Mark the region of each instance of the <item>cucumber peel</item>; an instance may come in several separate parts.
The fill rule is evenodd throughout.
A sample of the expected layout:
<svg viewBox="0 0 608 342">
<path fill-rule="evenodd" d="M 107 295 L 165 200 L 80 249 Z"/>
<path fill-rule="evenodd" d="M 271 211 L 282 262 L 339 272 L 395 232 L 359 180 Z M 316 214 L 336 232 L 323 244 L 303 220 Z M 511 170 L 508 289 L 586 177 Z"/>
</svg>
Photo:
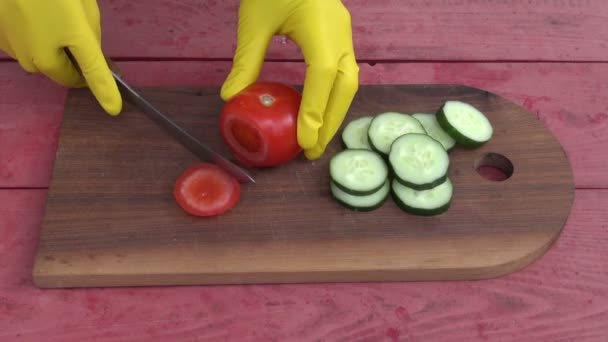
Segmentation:
<svg viewBox="0 0 608 342">
<path fill-rule="evenodd" d="M 398 206 L 404 211 L 414 215 L 431 216 L 442 214 L 448 210 L 451 205 L 453 194 L 453 185 L 450 178 L 446 178 L 444 182 L 430 189 L 426 190 L 418 191 L 402 184 L 396 180 L 393 180 L 391 186 L 391 195 Z"/>
<path fill-rule="evenodd" d="M 480 147 L 489 141 L 493 135 L 493 127 L 485 115 L 475 107 L 465 102 L 451 100 L 444 103 L 436 114 L 438 123 L 445 132 L 449 135 L 459 144 L 465 147 L 472 148 Z"/>
<path fill-rule="evenodd" d="M 330 192 L 335 200 L 346 208 L 357 211 L 372 211 L 382 206 L 389 196 L 391 188 L 389 179 L 387 178 L 384 184 L 376 192 L 366 195 L 356 195 L 343 191 L 341 187 L 337 186 L 335 182 L 330 182 Z"/>
</svg>

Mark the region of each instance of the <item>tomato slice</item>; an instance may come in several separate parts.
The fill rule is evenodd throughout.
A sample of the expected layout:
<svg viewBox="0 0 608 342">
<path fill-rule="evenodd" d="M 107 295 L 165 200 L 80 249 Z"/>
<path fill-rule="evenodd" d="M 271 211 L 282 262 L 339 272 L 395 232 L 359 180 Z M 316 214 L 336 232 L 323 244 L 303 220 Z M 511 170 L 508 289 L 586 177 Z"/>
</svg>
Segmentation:
<svg viewBox="0 0 608 342">
<path fill-rule="evenodd" d="M 189 168 L 176 180 L 173 193 L 177 202 L 183 210 L 190 214 L 197 216 L 213 216 L 222 214 L 226 212 L 236 205 L 240 198 L 241 186 L 238 180 L 216 165 L 208 163 L 198 163 Z"/>
</svg>

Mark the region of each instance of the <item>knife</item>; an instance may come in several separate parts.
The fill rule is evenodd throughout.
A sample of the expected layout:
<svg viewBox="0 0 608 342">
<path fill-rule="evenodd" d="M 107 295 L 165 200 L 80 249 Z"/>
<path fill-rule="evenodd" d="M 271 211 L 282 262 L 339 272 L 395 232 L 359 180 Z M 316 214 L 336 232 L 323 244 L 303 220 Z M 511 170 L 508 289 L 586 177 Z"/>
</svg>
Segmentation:
<svg viewBox="0 0 608 342">
<path fill-rule="evenodd" d="M 229 173 L 242 183 L 255 183 L 253 177 L 244 170 L 207 146 L 156 108 L 132 87 L 124 81 L 117 71 L 116 66 L 108 59 L 107 61 L 121 94 L 125 98 L 165 130 L 169 134 L 195 155 L 201 159 L 214 163 Z M 68 56 L 80 71 L 77 63 L 70 51 L 66 49 Z"/>
<path fill-rule="evenodd" d="M 114 71 L 111 72 L 116 81 L 121 94 L 151 119 L 164 129 L 185 147 L 201 159 L 209 161 L 216 164 L 235 177 L 242 183 L 255 182 L 255 180 L 244 170 L 208 147 L 177 124 L 151 104 L 129 85 Z"/>
</svg>

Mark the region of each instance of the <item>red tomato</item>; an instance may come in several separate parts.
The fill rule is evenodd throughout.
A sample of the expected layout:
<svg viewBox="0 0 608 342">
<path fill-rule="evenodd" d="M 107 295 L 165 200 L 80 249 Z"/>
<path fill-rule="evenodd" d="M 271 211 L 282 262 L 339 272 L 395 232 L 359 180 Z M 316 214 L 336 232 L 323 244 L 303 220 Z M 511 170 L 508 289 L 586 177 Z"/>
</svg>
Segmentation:
<svg viewBox="0 0 608 342">
<path fill-rule="evenodd" d="M 184 210 L 190 214 L 198 216 L 212 216 L 224 213 L 236 205 L 240 198 L 240 192 L 241 186 L 237 179 L 233 177 L 216 165 L 207 163 L 198 163 L 189 168 L 176 180 L 173 193 L 177 202 Z"/>
<path fill-rule="evenodd" d="M 293 88 L 284 84 L 269 82 L 257 82 L 246 88 L 225 104 L 220 117 L 220 127 L 223 139 L 237 159 L 248 166 L 259 167 L 268 167 L 277 166 L 288 162 L 295 158 L 301 151 L 297 141 L 297 119 L 301 98 L 300 93 Z"/>
</svg>

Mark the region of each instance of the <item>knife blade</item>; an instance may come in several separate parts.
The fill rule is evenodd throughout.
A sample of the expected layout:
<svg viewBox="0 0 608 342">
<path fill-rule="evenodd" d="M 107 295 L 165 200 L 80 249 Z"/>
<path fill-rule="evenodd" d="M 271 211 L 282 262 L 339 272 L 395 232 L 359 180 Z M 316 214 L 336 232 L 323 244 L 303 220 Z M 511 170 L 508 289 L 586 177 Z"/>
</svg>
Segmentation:
<svg viewBox="0 0 608 342">
<path fill-rule="evenodd" d="M 123 80 L 116 72 L 112 70 L 112 74 L 117 83 L 119 90 L 123 96 L 151 119 L 164 129 L 180 143 L 201 159 L 214 163 L 219 166 L 239 180 L 242 183 L 255 183 L 254 178 L 244 170 L 207 146 L 173 121 L 150 103 L 134 89 Z"/>
<path fill-rule="evenodd" d="M 124 81 L 120 74 L 116 65 L 111 60 L 106 58 L 110 70 L 122 96 L 145 114 L 162 128 L 170 135 L 200 159 L 208 161 L 217 165 L 233 176 L 241 183 L 255 183 L 253 177 L 246 171 L 206 145 L 172 120 L 155 107 L 142 96 L 132 87 Z M 81 69 L 74 56 L 68 48 L 64 48 L 67 55 L 74 65 L 78 72 L 82 74 Z"/>
</svg>

